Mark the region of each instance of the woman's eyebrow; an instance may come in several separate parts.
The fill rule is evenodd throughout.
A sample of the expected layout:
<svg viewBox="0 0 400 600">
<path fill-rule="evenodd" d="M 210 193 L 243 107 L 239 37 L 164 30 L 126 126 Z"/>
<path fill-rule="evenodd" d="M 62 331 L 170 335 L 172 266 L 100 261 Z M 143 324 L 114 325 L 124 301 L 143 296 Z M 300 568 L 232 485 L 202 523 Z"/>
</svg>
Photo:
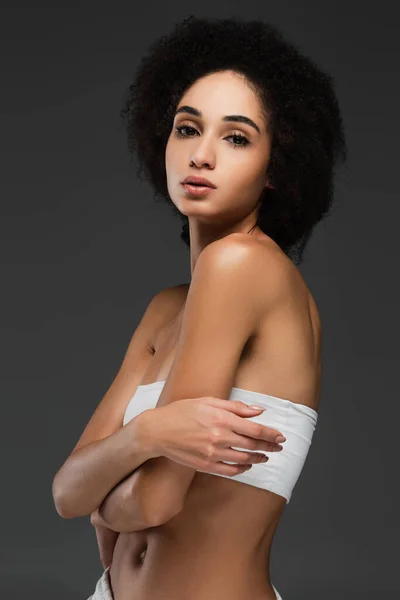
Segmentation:
<svg viewBox="0 0 400 600">
<path fill-rule="evenodd" d="M 222 120 L 228 122 L 241 122 L 248 125 L 253 127 L 259 133 L 261 133 L 259 128 L 255 122 L 248 117 L 241 115 L 230 115 L 222 117 Z M 174 116 L 180 113 L 185 112 L 201 118 L 203 116 L 200 111 L 188 105 L 180 106 L 176 111 Z"/>
</svg>

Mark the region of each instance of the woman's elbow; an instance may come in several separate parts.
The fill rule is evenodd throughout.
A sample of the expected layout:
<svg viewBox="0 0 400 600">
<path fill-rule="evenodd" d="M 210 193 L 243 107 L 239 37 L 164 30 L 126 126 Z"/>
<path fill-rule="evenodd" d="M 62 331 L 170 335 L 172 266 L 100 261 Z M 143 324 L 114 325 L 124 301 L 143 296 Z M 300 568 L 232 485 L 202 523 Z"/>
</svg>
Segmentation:
<svg viewBox="0 0 400 600">
<path fill-rule="evenodd" d="M 70 492 L 68 493 L 57 479 L 57 474 L 53 480 L 52 487 L 52 494 L 55 507 L 57 512 L 59 516 L 66 519 L 70 519 L 87 515 L 89 515 L 95 508 L 81 511 L 77 511 L 75 507 L 72 505 Z"/>
</svg>

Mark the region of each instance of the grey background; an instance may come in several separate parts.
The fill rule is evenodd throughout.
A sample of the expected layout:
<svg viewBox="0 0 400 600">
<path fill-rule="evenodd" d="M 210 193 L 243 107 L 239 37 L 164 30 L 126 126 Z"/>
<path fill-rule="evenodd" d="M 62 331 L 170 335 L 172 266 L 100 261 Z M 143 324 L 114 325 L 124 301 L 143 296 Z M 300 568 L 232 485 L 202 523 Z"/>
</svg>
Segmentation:
<svg viewBox="0 0 400 600">
<path fill-rule="evenodd" d="M 115 376 L 131 336 L 151 296 L 161 288 L 190 280 L 189 252 L 179 238 L 180 224 L 165 205 L 154 203 L 149 189 L 139 183 L 130 165 L 118 112 L 139 58 L 154 38 L 169 32 L 175 22 L 191 14 L 221 17 L 234 15 L 270 20 L 334 77 L 343 114 L 349 148 L 349 167 L 339 176 L 333 216 L 318 226 L 301 270 L 319 306 L 323 322 L 324 347 L 323 380 L 319 421 L 307 462 L 274 538 L 270 577 L 284 599 L 390 599 L 399 597 L 398 562 L 398 482 L 399 352 L 398 232 L 399 46 L 396 3 L 290 2 L 203 3 L 198 6 L 127 2 L 33 2 L 3 6 L 1 28 L 1 230 L 1 336 L 2 460 L 1 599 L 24 598 L 28 590 L 33 598 L 87 599 L 102 571 L 94 532 L 88 517 L 64 521 L 55 510 L 50 489 L 53 476 L 72 449 L 93 412 Z"/>
</svg>

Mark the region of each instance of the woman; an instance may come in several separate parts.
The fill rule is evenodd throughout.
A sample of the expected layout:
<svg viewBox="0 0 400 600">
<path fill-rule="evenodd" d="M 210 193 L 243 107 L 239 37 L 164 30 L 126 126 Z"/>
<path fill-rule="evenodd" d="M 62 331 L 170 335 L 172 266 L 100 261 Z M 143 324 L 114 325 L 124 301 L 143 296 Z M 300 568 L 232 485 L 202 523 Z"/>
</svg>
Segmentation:
<svg viewBox="0 0 400 600">
<path fill-rule="evenodd" d="M 331 79 L 280 35 L 276 29 L 259 21 L 212 20 L 189 17 L 153 44 L 140 66 L 121 115 L 126 119 L 129 149 L 139 157 L 139 176 L 143 170 L 158 196 L 166 200 L 183 222 L 182 239 L 190 249 L 192 282 L 164 289 L 152 299 L 131 341 L 117 377 L 96 410 L 73 451 L 53 480 L 53 494 L 58 512 L 66 518 L 91 514 L 105 568 L 91 599 L 138 600 L 174 599 L 271 600 L 282 598 L 270 580 L 269 563 L 273 536 L 304 464 L 317 420 L 321 374 L 321 326 L 317 307 L 295 263 L 299 265 L 314 226 L 327 214 L 333 198 L 333 167 L 347 156 L 341 118 Z"/>
</svg>

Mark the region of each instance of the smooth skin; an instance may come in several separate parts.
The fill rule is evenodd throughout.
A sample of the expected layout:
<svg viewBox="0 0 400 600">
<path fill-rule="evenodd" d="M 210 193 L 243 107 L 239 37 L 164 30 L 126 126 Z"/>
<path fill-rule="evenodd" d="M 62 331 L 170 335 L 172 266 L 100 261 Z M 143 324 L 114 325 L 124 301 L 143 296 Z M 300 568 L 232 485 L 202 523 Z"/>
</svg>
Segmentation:
<svg viewBox="0 0 400 600">
<path fill-rule="evenodd" d="M 110 574 L 116 597 L 124 598 L 124 590 L 142 591 L 144 598 L 156 597 L 160 590 L 171 597 L 177 580 L 182 596 L 204 598 L 209 591 L 220 598 L 274 598 L 269 577 L 269 562 L 272 539 L 285 505 L 285 499 L 269 491 L 203 473 L 193 474 L 184 467 L 161 458 L 146 462 L 139 470 L 131 498 L 139 498 L 142 505 L 157 507 L 174 498 L 181 510 L 167 522 L 145 532 L 121 533 L 116 543 Z M 266 310 L 240 359 L 236 371 L 230 371 L 229 353 L 239 346 L 226 332 L 240 333 L 240 327 L 231 326 L 238 321 L 235 312 L 254 314 L 254 297 L 247 286 L 248 301 L 244 303 L 238 288 L 220 287 L 204 301 L 204 296 L 210 288 L 202 278 L 199 294 L 187 295 L 184 305 L 185 311 L 178 310 L 176 317 L 157 337 L 153 361 L 142 383 L 168 379 L 178 386 L 195 384 L 199 387 L 191 393 L 172 388 L 170 399 L 208 395 L 207 384 L 220 391 L 229 376 L 234 373 L 236 387 L 258 391 L 316 407 L 316 391 L 319 386 L 318 369 L 318 322 L 313 303 L 297 273 L 279 254 L 273 270 L 270 249 L 247 236 L 236 234 L 222 241 L 225 257 L 234 249 L 232 242 L 251 246 L 262 263 L 269 258 L 271 280 L 259 278 L 260 264 L 253 261 L 256 271 L 247 270 L 250 280 L 265 283 L 263 288 L 267 307 L 268 290 L 273 290 L 276 300 L 271 311 Z M 220 307 L 217 299 L 228 299 L 229 311 Z M 187 489 L 181 509 L 179 493 Z M 160 396 L 161 403 L 165 398 L 166 384 Z M 169 489 L 167 474 L 173 479 Z M 222 280 L 212 278 L 216 286 Z M 198 335 L 202 336 L 202 343 L 196 342 Z M 225 391 L 216 393 L 223 399 Z M 197 578 L 192 572 L 196 564 Z"/>
<path fill-rule="evenodd" d="M 166 150 L 166 169 L 169 192 L 172 200 L 189 221 L 192 282 L 164 290 L 156 300 L 158 308 L 147 321 L 146 334 L 131 348 L 130 355 L 85 434 L 81 444 L 88 444 L 106 435 L 122 422 L 123 413 L 138 384 L 166 380 L 155 410 L 178 400 L 211 396 L 227 399 L 233 386 L 276 396 L 307 405 L 317 411 L 321 372 L 321 328 L 317 307 L 299 271 L 270 238 L 257 228 L 248 235 L 255 222 L 259 196 L 267 181 L 264 173 L 270 156 L 271 140 L 257 97 L 240 76 L 227 72 L 209 75 L 197 81 L 185 94 L 177 107 L 190 106 L 202 112 L 202 118 L 179 111 L 175 118 Z M 134 510 L 148 506 L 147 521 L 165 503 L 171 502 L 162 524 L 160 514 L 149 527 L 119 534 L 113 552 L 110 575 L 115 600 L 165 598 L 203 600 L 207 597 L 234 600 L 276 600 L 268 573 L 272 540 L 285 505 L 285 499 L 272 492 L 195 470 L 162 456 L 145 461 L 134 473 L 134 482 L 124 499 Z M 190 174 L 208 177 L 218 188 L 200 200 L 188 196 L 180 182 Z M 245 115 L 256 123 L 259 132 L 249 124 L 222 121 L 225 115 Z M 250 143 L 239 148 L 241 137 L 245 137 Z M 190 127 L 176 135 L 177 125 Z"/>
</svg>

